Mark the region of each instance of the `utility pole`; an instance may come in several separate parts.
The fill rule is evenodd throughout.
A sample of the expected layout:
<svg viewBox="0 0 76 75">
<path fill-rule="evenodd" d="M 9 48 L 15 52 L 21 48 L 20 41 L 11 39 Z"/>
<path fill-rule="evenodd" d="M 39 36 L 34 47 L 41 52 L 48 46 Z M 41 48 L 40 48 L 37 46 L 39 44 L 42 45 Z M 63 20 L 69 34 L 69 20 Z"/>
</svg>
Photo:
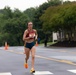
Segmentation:
<svg viewBox="0 0 76 75">
<path fill-rule="evenodd" d="M 63 0 L 61 0 L 61 4 L 63 5 Z"/>
</svg>

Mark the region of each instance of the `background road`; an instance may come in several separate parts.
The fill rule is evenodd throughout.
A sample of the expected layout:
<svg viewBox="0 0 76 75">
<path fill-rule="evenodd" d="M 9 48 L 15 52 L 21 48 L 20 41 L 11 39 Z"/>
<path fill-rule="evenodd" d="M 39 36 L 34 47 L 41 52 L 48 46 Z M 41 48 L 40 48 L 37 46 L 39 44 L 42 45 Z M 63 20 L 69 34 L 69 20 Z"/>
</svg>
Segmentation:
<svg viewBox="0 0 76 75">
<path fill-rule="evenodd" d="M 25 55 L 23 53 L 24 47 L 20 46 L 18 47 L 9 47 L 9 48 L 8 50 L 4 50 L 4 48 L 2 47 L 0 47 L 0 75 L 6 75 L 7 72 L 8 74 L 9 75 L 76 75 L 76 48 L 55 48 L 57 47 L 46 48 L 42 46 L 39 46 L 35 49 L 37 49 L 36 52 L 35 66 L 36 72 L 35 74 L 31 74 L 30 72 L 31 66 L 31 57 L 28 62 L 29 66 L 29 68 L 27 69 L 24 68 L 24 61 Z M 4 73 L 6 74 L 3 74 Z"/>
</svg>

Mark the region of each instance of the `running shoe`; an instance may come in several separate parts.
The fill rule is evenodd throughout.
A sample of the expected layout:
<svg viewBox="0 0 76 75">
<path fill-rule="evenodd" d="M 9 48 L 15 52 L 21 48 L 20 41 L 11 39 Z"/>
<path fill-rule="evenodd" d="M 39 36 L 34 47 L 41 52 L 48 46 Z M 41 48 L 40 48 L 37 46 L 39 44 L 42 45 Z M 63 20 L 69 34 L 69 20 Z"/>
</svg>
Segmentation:
<svg viewBox="0 0 76 75">
<path fill-rule="evenodd" d="M 32 68 L 30 71 L 30 73 L 35 73 L 35 70 Z"/>
<path fill-rule="evenodd" d="M 25 62 L 24 66 L 27 70 L 28 67 L 28 64 L 26 63 Z"/>
</svg>

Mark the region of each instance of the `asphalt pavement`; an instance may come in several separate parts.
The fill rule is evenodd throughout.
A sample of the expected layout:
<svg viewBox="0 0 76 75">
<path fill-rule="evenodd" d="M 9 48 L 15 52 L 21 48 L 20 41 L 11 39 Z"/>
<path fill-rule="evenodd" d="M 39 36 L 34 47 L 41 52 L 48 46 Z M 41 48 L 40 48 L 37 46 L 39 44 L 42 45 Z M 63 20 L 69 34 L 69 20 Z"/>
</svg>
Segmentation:
<svg viewBox="0 0 76 75">
<path fill-rule="evenodd" d="M 35 68 L 36 72 L 33 74 L 30 73 L 31 65 L 31 55 L 29 61 L 28 60 L 29 67 L 28 69 L 25 69 L 24 66 L 24 62 L 25 54 L 22 52 L 24 52 L 24 48 L 23 46 L 19 46 L 15 47 L 15 46 L 13 47 L 9 47 L 9 48 L 8 50 L 4 50 L 4 47 L 0 47 L 0 75 L 76 75 L 76 48 L 57 48 L 51 47 L 53 48 L 48 48 L 41 46 L 36 47 L 36 53 L 35 64 Z"/>
</svg>

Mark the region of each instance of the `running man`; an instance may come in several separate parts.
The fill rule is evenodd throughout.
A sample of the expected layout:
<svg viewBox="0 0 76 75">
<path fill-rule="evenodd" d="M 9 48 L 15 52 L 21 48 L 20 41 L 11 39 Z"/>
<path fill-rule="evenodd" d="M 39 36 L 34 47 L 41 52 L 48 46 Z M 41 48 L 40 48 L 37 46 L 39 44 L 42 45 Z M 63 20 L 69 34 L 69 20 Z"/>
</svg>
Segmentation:
<svg viewBox="0 0 76 75">
<path fill-rule="evenodd" d="M 25 62 L 24 66 L 25 64 L 25 68 L 28 68 L 28 61 L 30 54 L 31 51 L 32 63 L 30 72 L 33 73 L 35 72 L 34 66 L 35 58 L 35 50 L 36 52 L 35 44 L 35 40 L 37 40 L 37 35 L 38 37 L 37 32 L 34 28 L 33 30 L 33 23 L 32 22 L 28 22 L 28 27 L 25 31 L 23 35 L 23 40 L 25 43 L 25 53 L 26 55 Z"/>
</svg>

